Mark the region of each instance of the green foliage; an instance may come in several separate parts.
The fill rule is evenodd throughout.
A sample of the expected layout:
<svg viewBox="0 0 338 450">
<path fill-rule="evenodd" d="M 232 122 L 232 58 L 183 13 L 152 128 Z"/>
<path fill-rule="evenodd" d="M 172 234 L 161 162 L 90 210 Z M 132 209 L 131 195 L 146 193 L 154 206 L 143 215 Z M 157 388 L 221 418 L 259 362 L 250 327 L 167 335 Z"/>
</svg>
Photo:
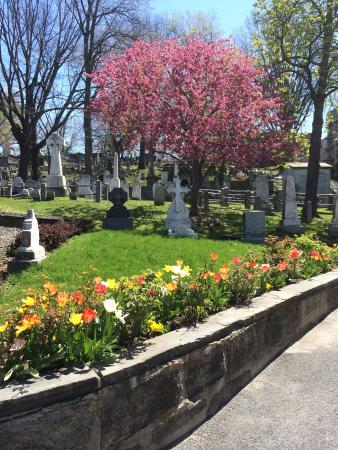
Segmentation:
<svg viewBox="0 0 338 450">
<path fill-rule="evenodd" d="M 309 237 L 280 240 L 270 238 L 264 251 L 259 254 L 250 253 L 242 257 L 234 257 L 230 265 L 215 252 L 211 252 L 203 267 L 194 270 L 179 259 L 172 265 L 165 264 L 160 271 L 149 270 L 138 275 L 117 279 L 96 277 L 87 273 L 78 290 L 66 290 L 46 279 L 42 289 L 32 286 L 26 289 L 25 296 L 6 313 L 0 324 L 0 375 L 5 381 L 13 377 L 38 376 L 40 371 L 64 364 L 104 362 L 113 360 L 118 349 L 132 344 L 137 339 L 142 339 L 164 333 L 181 326 L 188 326 L 230 306 L 246 304 L 253 297 L 273 289 L 277 289 L 297 280 L 305 279 L 330 270 L 338 263 L 338 248 L 328 246 Z"/>
</svg>

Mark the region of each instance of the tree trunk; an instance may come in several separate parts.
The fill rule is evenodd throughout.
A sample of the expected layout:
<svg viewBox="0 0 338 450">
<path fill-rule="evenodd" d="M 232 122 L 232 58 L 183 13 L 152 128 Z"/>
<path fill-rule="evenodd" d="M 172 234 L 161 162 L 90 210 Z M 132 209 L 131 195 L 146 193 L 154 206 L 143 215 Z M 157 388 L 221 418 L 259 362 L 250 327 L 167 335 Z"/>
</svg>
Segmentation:
<svg viewBox="0 0 338 450">
<path fill-rule="evenodd" d="M 32 149 L 31 150 L 31 156 L 32 174 L 32 179 L 37 181 L 38 180 L 40 176 L 39 163 L 39 150 L 35 148 L 34 148 Z"/>
<path fill-rule="evenodd" d="M 138 165 L 138 169 L 144 169 L 146 168 L 145 157 L 145 146 L 144 141 L 141 141 L 140 143 L 139 160 Z"/>
<path fill-rule="evenodd" d="M 83 118 L 85 142 L 85 171 L 87 175 L 92 175 L 92 164 L 93 144 L 92 121 L 92 114 L 88 110 L 91 98 L 91 79 L 87 77 L 85 83 L 84 108 L 84 118 Z"/>
<path fill-rule="evenodd" d="M 192 179 L 191 198 L 190 217 L 198 216 L 199 213 L 198 208 L 198 200 L 199 190 L 201 186 L 202 176 L 202 164 L 198 161 L 193 161 L 192 168 Z"/>
<path fill-rule="evenodd" d="M 219 166 L 219 170 L 218 177 L 219 186 L 221 189 L 224 185 L 225 175 L 224 176 L 225 170 L 225 164 L 224 162 Z"/>
<path fill-rule="evenodd" d="M 22 178 L 25 182 L 27 180 L 28 176 L 28 168 L 30 157 L 30 151 L 29 147 L 24 145 L 20 145 L 20 150 L 19 165 L 18 176 Z"/>
<path fill-rule="evenodd" d="M 312 204 L 312 218 L 317 215 L 317 195 L 320 164 L 320 156 L 321 142 L 323 123 L 324 99 L 317 100 L 314 104 L 314 112 L 312 126 L 312 131 L 310 140 L 309 159 L 306 186 L 306 194 L 302 214 L 304 220 L 306 216 L 306 205 L 309 200 Z"/>
</svg>

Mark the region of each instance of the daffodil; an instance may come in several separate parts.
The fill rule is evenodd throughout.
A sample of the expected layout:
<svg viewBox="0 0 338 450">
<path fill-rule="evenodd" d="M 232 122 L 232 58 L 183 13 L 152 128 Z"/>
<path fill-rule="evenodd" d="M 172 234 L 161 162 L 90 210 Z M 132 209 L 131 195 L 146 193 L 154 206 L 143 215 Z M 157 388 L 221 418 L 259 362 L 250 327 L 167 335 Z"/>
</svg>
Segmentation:
<svg viewBox="0 0 338 450">
<path fill-rule="evenodd" d="M 270 283 L 266 283 L 266 289 L 269 290 L 273 287 L 272 286 Z"/>
<path fill-rule="evenodd" d="M 2 325 L 0 325 L 0 333 L 4 333 L 6 331 L 9 326 L 9 322 L 7 321 Z"/>
<path fill-rule="evenodd" d="M 80 324 L 82 320 L 82 315 L 81 313 L 77 313 L 73 312 L 70 317 L 69 320 L 69 322 L 76 326 Z"/>
<path fill-rule="evenodd" d="M 165 265 L 164 269 L 163 270 L 168 273 L 168 272 L 172 272 L 173 270 L 173 266 L 169 265 Z"/>
</svg>

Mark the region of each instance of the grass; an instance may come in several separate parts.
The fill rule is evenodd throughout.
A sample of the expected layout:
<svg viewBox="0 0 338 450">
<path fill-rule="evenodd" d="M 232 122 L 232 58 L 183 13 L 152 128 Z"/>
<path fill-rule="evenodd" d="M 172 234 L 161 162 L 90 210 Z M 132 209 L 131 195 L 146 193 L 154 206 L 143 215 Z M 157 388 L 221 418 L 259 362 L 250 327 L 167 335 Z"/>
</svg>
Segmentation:
<svg viewBox="0 0 338 450">
<path fill-rule="evenodd" d="M 225 241 L 205 239 L 196 240 L 188 239 L 172 239 L 157 234 L 151 235 L 142 235 L 136 232 L 102 230 L 77 236 L 55 251 L 43 262 L 39 266 L 34 266 L 18 275 L 11 275 L 3 286 L 1 302 L 5 304 L 22 296 L 22 292 L 29 287 L 41 287 L 46 281 L 46 276 L 52 281 L 61 285 L 64 290 L 76 289 L 88 275 L 93 276 L 101 276 L 105 279 L 111 277 L 116 278 L 126 275 L 135 275 L 147 269 L 160 269 L 166 264 L 174 264 L 177 259 L 182 259 L 194 269 L 202 267 L 212 251 L 217 252 L 223 262 L 231 260 L 235 256 L 242 256 L 250 250 L 258 249 L 258 246 L 237 241 Z"/>
<path fill-rule="evenodd" d="M 1 286 L 0 303 L 7 304 L 19 297 L 25 288 L 42 286 L 46 276 L 51 280 L 62 285 L 64 289 L 73 289 L 80 285 L 85 272 L 105 278 L 137 274 L 149 268 L 160 269 L 165 264 L 171 264 L 180 258 L 194 268 L 201 267 L 211 251 L 218 252 L 223 261 L 229 261 L 234 256 L 241 256 L 251 249 L 258 251 L 260 247 L 244 243 L 238 240 L 242 235 L 242 207 L 227 210 L 212 205 L 209 216 L 202 216 L 201 224 L 193 226 L 199 234 L 199 240 L 183 239 L 171 239 L 167 237 L 164 223 L 169 203 L 159 207 L 148 201 L 128 201 L 126 206 L 130 209 L 133 216 L 135 228 L 133 232 L 115 232 L 101 229 L 101 224 L 107 210 L 112 204 L 106 201 L 98 203 L 88 199 L 80 199 L 76 201 L 60 198 L 50 202 L 34 202 L 28 199 L 12 199 L 0 197 L 0 211 L 25 213 L 29 208 L 34 208 L 37 215 L 58 216 L 69 216 L 77 218 L 90 218 L 95 222 L 96 228 L 94 232 L 75 237 L 54 252 L 41 265 L 33 267 L 19 275 L 13 275 Z M 306 231 L 315 233 L 324 239 L 327 238 L 327 225 L 333 213 L 320 209 L 320 216 L 310 224 L 305 224 Z M 281 214 L 267 216 L 267 234 L 277 234 Z"/>
</svg>

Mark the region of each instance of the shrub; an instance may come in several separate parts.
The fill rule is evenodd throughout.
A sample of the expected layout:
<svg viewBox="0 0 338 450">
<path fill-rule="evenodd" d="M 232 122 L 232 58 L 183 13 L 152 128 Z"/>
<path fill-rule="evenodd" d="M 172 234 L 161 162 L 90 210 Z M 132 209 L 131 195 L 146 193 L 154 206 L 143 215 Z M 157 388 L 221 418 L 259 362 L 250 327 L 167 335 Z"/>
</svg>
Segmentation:
<svg viewBox="0 0 338 450">
<path fill-rule="evenodd" d="M 304 237 L 293 239 L 288 238 L 281 241 L 271 237 L 263 252 L 259 255 L 249 254 L 242 258 L 234 258 L 230 264 L 220 261 L 215 253 L 210 253 L 210 261 L 200 270 L 194 272 L 180 260 L 173 265 L 167 265 L 159 272 L 149 271 L 135 276 L 104 280 L 100 278 L 88 279 L 78 292 L 65 292 L 51 282 L 46 282 L 43 290 L 28 289 L 20 305 L 10 313 L 0 326 L 0 376 L 6 380 L 13 376 L 37 376 L 40 370 L 64 364 L 112 360 L 117 349 L 132 344 L 135 339 L 142 339 L 169 331 L 180 326 L 192 324 L 203 319 L 209 315 L 235 304 L 240 305 L 248 302 L 252 297 L 301 279 L 305 279 L 333 268 L 338 262 L 338 249 Z"/>
<path fill-rule="evenodd" d="M 94 228 L 91 220 L 72 220 L 70 221 L 60 220 L 50 224 L 49 223 L 39 224 L 40 238 L 41 243 L 47 251 L 51 251 L 55 249 L 72 237 L 84 233 Z"/>
</svg>

